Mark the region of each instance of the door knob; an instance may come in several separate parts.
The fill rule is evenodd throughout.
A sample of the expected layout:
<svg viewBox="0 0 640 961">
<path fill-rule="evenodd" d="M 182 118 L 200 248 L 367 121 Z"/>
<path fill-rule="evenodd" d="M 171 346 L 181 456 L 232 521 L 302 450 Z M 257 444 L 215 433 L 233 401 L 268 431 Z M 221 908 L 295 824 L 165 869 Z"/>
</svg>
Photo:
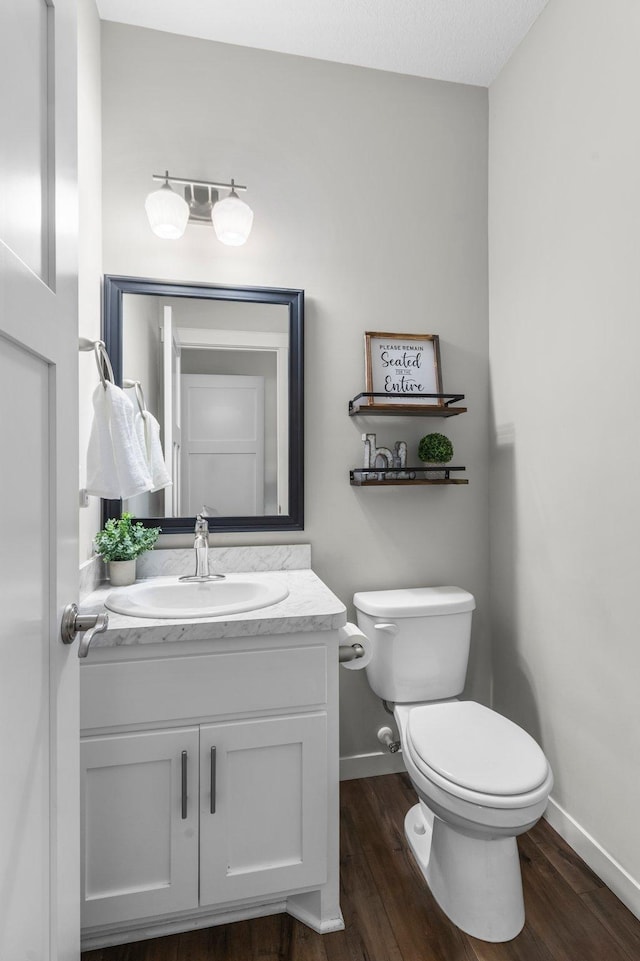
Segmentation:
<svg viewBox="0 0 640 961">
<path fill-rule="evenodd" d="M 78 633 L 83 633 L 78 650 L 78 657 L 86 658 L 91 642 L 96 634 L 107 631 L 109 621 L 107 613 L 95 614 L 80 614 L 76 603 L 71 603 L 66 606 L 63 613 L 61 628 L 61 637 L 64 644 L 71 644 Z"/>
</svg>

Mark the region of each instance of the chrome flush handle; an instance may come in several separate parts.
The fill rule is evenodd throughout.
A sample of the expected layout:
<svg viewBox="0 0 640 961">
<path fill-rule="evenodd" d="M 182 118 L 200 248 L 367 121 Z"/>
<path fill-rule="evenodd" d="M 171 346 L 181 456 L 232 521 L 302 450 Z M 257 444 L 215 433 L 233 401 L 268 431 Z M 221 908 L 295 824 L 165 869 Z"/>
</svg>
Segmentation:
<svg viewBox="0 0 640 961">
<path fill-rule="evenodd" d="M 398 631 L 398 625 L 394 623 L 390 622 L 378 622 L 373 625 L 376 631 L 384 632 L 392 634 L 396 634 Z"/>
<path fill-rule="evenodd" d="M 64 644 L 71 644 L 79 632 L 83 634 L 79 644 L 78 657 L 82 658 L 86 657 L 91 643 L 95 635 L 107 630 L 109 621 L 107 613 L 81 615 L 75 602 L 66 606 L 64 610 L 61 625 L 61 637 Z"/>
</svg>

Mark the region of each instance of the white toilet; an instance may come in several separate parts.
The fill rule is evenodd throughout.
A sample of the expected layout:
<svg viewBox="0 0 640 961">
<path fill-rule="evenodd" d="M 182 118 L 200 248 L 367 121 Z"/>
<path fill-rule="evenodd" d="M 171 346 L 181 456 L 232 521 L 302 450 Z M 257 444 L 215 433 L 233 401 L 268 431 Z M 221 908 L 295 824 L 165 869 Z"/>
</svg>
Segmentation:
<svg viewBox="0 0 640 961">
<path fill-rule="evenodd" d="M 510 941 L 524 925 L 524 907 L 516 836 L 530 829 L 543 814 L 553 782 L 551 769 L 539 745 L 516 724 L 476 702 L 457 700 L 464 686 L 467 667 L 474 596 L 455 586 L 355 593 L 354 599 L 359 629 L 371 640 L 372 657 L 365 669 L 371 689 L 386 702 L 393 703 L 406 767 L 420 800 L 405 817 L 405 835 L 437 903 L 457 926 L 474 937 L 493 942 Z"/>
</svg>

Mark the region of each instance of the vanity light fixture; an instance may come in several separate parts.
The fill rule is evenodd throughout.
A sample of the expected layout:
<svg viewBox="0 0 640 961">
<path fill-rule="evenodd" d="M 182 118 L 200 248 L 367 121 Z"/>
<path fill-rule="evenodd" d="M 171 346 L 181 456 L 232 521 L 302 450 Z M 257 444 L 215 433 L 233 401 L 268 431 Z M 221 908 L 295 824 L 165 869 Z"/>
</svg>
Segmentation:
<svg viewBox="0 0 640 961">
<path fill-rule="evenodd" d="M 153 180 L 163 182 L 162 186 L 148 195 L 145 202 L 145 207 L 151 228 L 156 235 L 165 239 L 178 239 L 183 235 L 188 223 L 212 223 L 218 240 L 227 245 L 239 246 L 245 243 L 250 233 L 253 221 L 253 210 L 238 197 L 237 191 L 245 191 L 248 187 L 235 184 L 233 178 L 229 184 L 194 180 L 170 176 L 167 170 L 164 175 L 153 175 Z M 184 197 L 173 189 L 171 183 L 184 187 Z M 219 190 L 230 190 L 230 194 L 219 200 Z"/>
</svg>

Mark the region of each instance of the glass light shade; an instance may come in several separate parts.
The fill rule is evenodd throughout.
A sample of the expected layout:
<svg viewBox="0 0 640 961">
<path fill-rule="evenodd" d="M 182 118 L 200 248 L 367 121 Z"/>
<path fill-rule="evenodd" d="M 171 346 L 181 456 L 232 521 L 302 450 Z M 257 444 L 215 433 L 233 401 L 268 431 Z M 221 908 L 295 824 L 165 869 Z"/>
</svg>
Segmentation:
<svg viewBox="0 0 640 961">
<path fill-rule="evenodd" d="M 212 221 L 216 235 L 223 244 L 234 246 L 239 246 L 245 243 L 251 231 L 254 215 L 250 207 L 238 197 L 233 191 L 229 196 L 215 203 L 212 209 Z"/>
<path fill-rule="evenodd" d="M 166 183 L 160 189 L 149 194 L 145 201 L 145 208 L 152 231 L 158 236 L 164 239 L 178 239 L 184 235 L 189 216 L 189 204 Z"/>
</svg>

